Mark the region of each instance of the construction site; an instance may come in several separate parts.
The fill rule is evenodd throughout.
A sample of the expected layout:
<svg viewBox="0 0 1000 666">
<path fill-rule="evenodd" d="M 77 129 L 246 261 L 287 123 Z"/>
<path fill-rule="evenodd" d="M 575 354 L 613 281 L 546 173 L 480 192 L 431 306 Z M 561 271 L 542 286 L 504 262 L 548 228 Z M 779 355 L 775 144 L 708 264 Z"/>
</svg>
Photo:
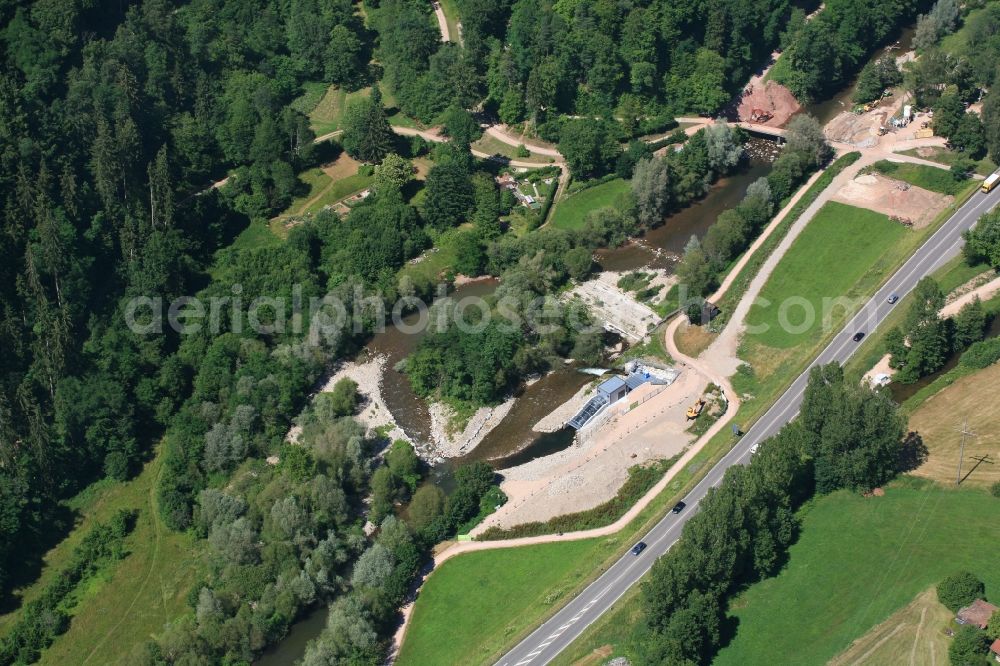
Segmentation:
<svg viewBox="0 0 1000 666">
<path fill-rule="evenodd" d="M 709 380 L 693 368 L 686 366 L 673 367 L 634 363 L 625 366 L 626 374 L 595 381 L 554 412 L 563 415 L 573 414 L 567 425 L 577 427 L 574 443 L 566 449 L 501 471 L 503 479 L 501 487 L 510 500 L 473 530 L 473 537 L 492 527 L 507 529 L 521 524 L 548 520 L 554 517 L 595 507 L 613 498 L 627 479 L 629 468 L 656 460 L 666 460 L 680 454 L 695 440 L 699 419 L 713 418 L 722 412 L 725 399 L 717 389 L 709 390 Z M 535 425 L 536 430 L 552 428 L 547 418 Z"/>
<path fill-rule="evenodd" d="M 905 226 L 920 229 L 931 223 L 941 211 L 945 210 L 955 200 L 952 196 L 938 193 L 875 173 L 863 173 L 848 182 L 835 193 L 831 200 L 846 204 L 866 208 L 886 215 Z"/>
</svg>

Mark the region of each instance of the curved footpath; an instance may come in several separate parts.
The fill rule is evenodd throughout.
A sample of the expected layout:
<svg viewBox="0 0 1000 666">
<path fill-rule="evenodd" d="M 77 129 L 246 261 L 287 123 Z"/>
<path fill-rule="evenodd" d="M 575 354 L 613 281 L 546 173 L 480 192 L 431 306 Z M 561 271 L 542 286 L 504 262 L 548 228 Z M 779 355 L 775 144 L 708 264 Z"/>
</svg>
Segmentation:
<svg viewBox="0 0 1000 666">
<path fill-rule="evenodd" d="M 441 42 L 452 42 L 447 21 L 446 16 L 439 2 L 435 1 L 432 4 L 437 20 L 441 36 Z"/>
</svg>

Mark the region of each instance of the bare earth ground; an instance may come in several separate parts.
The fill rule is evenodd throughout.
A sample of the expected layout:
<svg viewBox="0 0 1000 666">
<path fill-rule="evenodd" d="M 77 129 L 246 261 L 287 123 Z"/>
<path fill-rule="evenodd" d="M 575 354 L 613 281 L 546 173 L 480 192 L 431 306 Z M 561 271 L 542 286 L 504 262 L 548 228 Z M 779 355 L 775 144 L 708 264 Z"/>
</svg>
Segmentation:
<svg viewBox="0 0 1000 666">
<path fill-rule="evenodd" d="M 995 271 L 988 271 L 951 292 L 947 297 L 946 304 L 940 311 L 941 317 L 949 317 L 958 313 L 963 307 L 977 298 L 983 301 L 991 300 L 1000 290 L 1000 278 L 996 277 Z"/>
<path fill-rule="evenodd" d="M 623 273 L 605 271 L 599 274 L 596 279 L 589 280 L 576 286 L 565 295 L 566 298 L 578 297 L 589 306 L 592 314 L 608 328 L 622 335 L 633 343 L 640 341 L 659 323 L 660 317 L 648 306 L 635 300 L 631 294 L 617 287 L 617 283 Z"/>
<path fill-rule="evenodd" d="M 937 215 L 954 201 L 954 197 L 934 192 L 877 174 L 861 174 L 842 186 L 833 197 L 834 201 L 865 208 L 890 216 L 895 216 L 911 220 L 915 229 L 926 227 Z"/>
<path fill-rule="evenodd" d="M 332 392 L 336 384 L 342 379 L 350 379 L 356 382 L 361 400 L 361 412 L 355 417 L 368 431 L 388 425 L 392 428 L 386 433 L 389 438 L 410 441 L 408 437 L 396 423 L 384 400 L 381 391 L 381 384 L 386 361 L 384 356 L 379 355 L 362 362 L 349 361 L 339 364 L 331 375 L 327 379 L 319 392 Z M 295 443 L 301 433 L 301 427 L 296 425 L 291 428 L 286 438 Z"/>
<path fill-rule="evenodd" d="M 943 632 L 951 623 L 952 615 L 937 599 L 935 590 L 931 588 L 921 593 L 909 604 L 892 615 L 887 620 L 870 630 L 839 655 L 830 661 L 828 666 L 893 666 L 905 664 L 909 666 L 945 666 L 948 662 L 947 650 L 950 640 Z"/>
<path fill-rule="evenodd" d="M 1000 481 L 1000 441 L 992 435 L 1000 424 L 1000 402 L 990 397 L 1000 379 L 1000 364 L 995 364 L 972 375 L 962 378 L 927 400 L 910 418 L 909 429 L 919 433 L 929 453 L 927 461 L 915 470 L 914 474 L 951 484 L 955 483 L 961 439 L 960 427 L 967 418 L 969 429 L 979 435 L 967 439 L 962 466 L 963 483 L 986 485 Z"/>
<path fill-rule="evenodd" d="M 590 436 L 582 436 L 568 449 L 500 472 L 504 478 L 501 487 L 510 500 L 471 532 L 474 536 L 493 526 L 507 528 L 527 522 L 544 521 L 556 516 L 589 509 L 613 498 L 626 479 L 628 467 L 656 459 L 667 459 L 683 451 L 694 438 L 687 432 L 686 410 L 705 388 L 708 380 L 690 368 L 684 368 L 676 381 L 666 388 L 646 384 L 609 408 L 617 414 Z M 631 409 L 632 405 L 658 390 L 652 397 Z"/>
<path fill-rule="evenodd" d="M 781 127 L 796 113 L 802 108 L 788 88 L 773 81 L 762 82 L 763 74 L 753 77 L 745 90 L 750 93 L 743 96 L 737 108 L 737 114 L 740 120 L 747 122 L 752 122 L 752 113 L 754 109 L 759 109 L 771 114 L 771 118 L 760 124 L 776 127 Z"/>
<path fill-rule="evenodd" d="M 432 419 L 432 441 L 429 445 L 412 441 L 397 424 L 382 395 L 381 388 L 386 361 L 384 356 L 374 356 L 363 362 L 352 361 L 340 364 L 332 375 L 326 381 L 320 392 L 331 392 L 338 381 L 347 377 L 358 383 L 358 391 L 362 399 L 362 408 L 356 419 L 369 431 L 386 426 L 391 426 L 386 435 L 391 440 L 401 439 L 410 443 L 421 458 L 428 461 L 462 455 L 472 450 L 507 415 L 514 403 L 514 397 L 495 407 L 483 407 L 470 417 L 462 431 L 452 432 L 449 427 L 453 414 L 447 406 L 440 403 L 432 403 L 429 407 Z M 296 441 L 301 431 L 300 426 L 293 426 L 286 437 L 291 441 Z"/>
</svg>

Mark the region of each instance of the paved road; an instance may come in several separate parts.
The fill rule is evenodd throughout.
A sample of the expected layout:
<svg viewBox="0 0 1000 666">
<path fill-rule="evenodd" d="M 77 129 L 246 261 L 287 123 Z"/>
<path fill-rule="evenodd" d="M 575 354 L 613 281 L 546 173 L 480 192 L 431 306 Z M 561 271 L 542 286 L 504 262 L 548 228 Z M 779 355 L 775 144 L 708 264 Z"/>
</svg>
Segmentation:
<svg viewBox="0 0 1000 666">
<path fill-rule="evenodd" d="M 539 666 L 549 663 L 612 605 L 651 568 L 656 560 L 680 539 L 683 523 L 696 512 L 698 504 L 710 488 L 719 485 L 728 467 L 747 462 L 752 447 L 774 434 L 797 414 L 807 382 L 808 370 L 801 375 L 760 420 L 751 427 L 732 450 L 718 462 L 684 499 L 688 507 L 679 515 L 668 514 L 642 539 L 648 546 L 639 557 L 627 553 L 581 593 L 498 662 L 499 666 Z M 834 338 L 813 363 L 845 362 L 859 345 L 851 339 L 858 330 L 869 333 L 883 321 L 893 308 L 885 302 L 893 292 L 902 298 L 924 277 L 961 252 L 961 234 L 1000 201 L 1000 188 L 989 195 L 978 192 L 930 238 L 917 251 Z"/>
</svg>

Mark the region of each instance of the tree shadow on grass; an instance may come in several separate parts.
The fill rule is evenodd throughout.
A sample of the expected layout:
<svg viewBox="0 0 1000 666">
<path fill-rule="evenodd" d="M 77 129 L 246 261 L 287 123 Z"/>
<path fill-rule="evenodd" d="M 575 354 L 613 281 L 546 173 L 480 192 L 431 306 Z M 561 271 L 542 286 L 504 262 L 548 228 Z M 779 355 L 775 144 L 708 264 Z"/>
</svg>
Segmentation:
<svg viewBox="0 0 1000 666">
<path fill-rule="evenodd" d="M 904 438 L 900 448 L 897 460 L 897 468 L 900 473 L 904 473 L 912 471 L 921 466 L 928 458 L 929 452 L 919 433 L 915 431 L 910 431 Z"/>
<path fill-rule="evenodd" d="M 22 604 L 22 596 L 14 591 L 27 587 L 37 581 L 44 567 L 44 555 L 69 535 L 75 526 L 78 514 L 64 504 L 56 504 L 49 513 L 33 527 L 29 536 L 21 541 L 16 548 L 18 555 L 12 559 L 14 565 L 9 572 L 9 576 L 0 592 L 0 614 L 6 614 L 17 610 Z"/>
</svg>

